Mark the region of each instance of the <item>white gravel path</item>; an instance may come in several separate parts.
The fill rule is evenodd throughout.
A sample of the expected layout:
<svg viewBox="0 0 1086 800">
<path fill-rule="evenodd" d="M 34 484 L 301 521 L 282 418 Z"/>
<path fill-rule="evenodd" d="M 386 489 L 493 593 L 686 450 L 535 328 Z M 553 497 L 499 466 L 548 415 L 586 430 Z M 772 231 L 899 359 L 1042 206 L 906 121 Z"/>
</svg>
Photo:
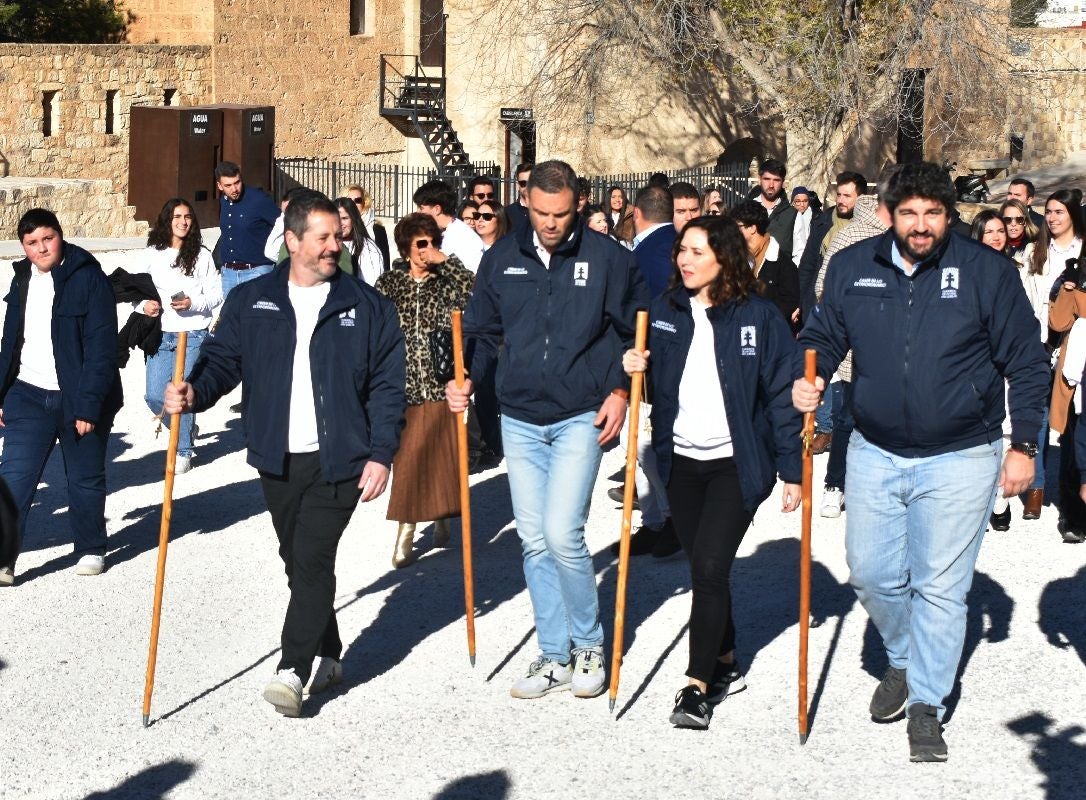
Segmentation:
<svg viewBox="0 0 1086 800">
<path fill-rule="evenodd" d="M 582 701 L 565 694 L 534 701 L 514 701 L 507 688 L 536 653 L 503 468 L 474 478 L 478 664 L 472 670 L 466 656 L 459 549 L 429 550 L 407 569 L 390 569 L 394 525 L 384 519 L 387 496 L 358 510 L 340 547 L 337 607 L 346 650 L 344 688 L 306 703 L 302 720 L 280 718 L 259 694 L 275 665 L 287 587 L 255 473 L 243 460 L 239 420 L 227 411 L 236 395 L 201 417 L 196 468 L 177 480 L 151 728 L 140 724 L 167 435 L 153 438 L 151 416 L 142 403 L 143 369 L 139 357 L 123 372 L 127 403 L 115 426 L 109 471 L 110 570 L 97 579 L 74 576 L 59 453 L 45 471 L 14 589 L 0 590 L 0 798 L 514 798 L 572 796 L 596 798 L 1079 798 L 1085 774 L 1086 548 L 1060 544 L 1051 507 L 1036 522 L 1021 522 L 1018 502 L 1011 532 L 990 534 L 982 551 L 973 595 L 961 699 L 946 729 L 951 761 L 944 765 L 910 765 L 903 723 L 879 726 L 869 721 L 866 706 L 885 661 L 865 615 L 846 583 L 842 521 L 815 519 L 813 610 L 822 623 L 811 631 L 810 680 L 814 709 L 810 741 L 800 748 L 796 736 L 797 565 L 799 516 L 779 514 L 779 492 L 761 508 L 733 571 L 739 651 L 751 688 L 721 704 L 707 733 L 673 730 L 667 723 L 674 693 L 684 682 L 689 578 L 683 561 L 632 560 L 626 652 L 616 720 L 609 716 L 606 696 Z M 595 492 L 587 540 L 596 557 L 609 646 L 616 566 L 607 549 L 619 530 L 620 512 L 605 494 L 623 459 L 617 450 L 607 454 Z M 826 456 L 816 459 L 816 487 L 825 468 Z"/>
</svg>

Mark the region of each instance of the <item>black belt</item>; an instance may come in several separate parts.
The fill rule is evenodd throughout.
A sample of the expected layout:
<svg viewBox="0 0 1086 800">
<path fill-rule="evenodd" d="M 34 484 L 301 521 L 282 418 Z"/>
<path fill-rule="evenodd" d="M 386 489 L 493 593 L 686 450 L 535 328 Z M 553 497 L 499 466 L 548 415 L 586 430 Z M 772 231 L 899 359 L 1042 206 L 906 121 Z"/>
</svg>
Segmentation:
<svg viewBox="0 0 1086 800">
<path fill-rule="evenodd" d="M 264 264 L 249 263 L 241 262 L 227 262 L 222 265 L 225 268 L 237 271 L 242 271 L 264 266 Z"/>
</svg>

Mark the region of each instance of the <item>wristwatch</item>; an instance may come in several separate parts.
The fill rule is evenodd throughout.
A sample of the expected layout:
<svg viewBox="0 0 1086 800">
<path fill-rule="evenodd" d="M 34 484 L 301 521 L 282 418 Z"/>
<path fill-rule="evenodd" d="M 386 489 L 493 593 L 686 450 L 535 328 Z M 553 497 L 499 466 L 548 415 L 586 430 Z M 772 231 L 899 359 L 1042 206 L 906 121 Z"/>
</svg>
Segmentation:
<svg viewBox="0 0 1086 800">
<path fill-rule="evenodd" d="M 1025 455 L 1030 458 L 1034 458 L 1037 456 L 1039 448 L 1036 442 L 1012 442 L 1010 445 L 1010 449 Z"/>
</svg>

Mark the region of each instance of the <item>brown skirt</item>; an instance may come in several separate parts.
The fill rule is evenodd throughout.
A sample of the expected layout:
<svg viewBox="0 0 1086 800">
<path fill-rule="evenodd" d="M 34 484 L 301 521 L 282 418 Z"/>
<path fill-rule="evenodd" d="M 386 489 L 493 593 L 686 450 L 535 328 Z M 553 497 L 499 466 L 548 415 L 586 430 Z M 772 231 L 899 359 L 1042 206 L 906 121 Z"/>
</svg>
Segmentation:
<svg viewBox="0 0 1086 800">
<path fill-rule="evenodd" d="M 460 512 L 458 469 L 456 417 L 449 410 L 446 402 L 424 402 L 419 405 L 409 405 L 405 413 L 406 423 L 401 437 L 399 449 L 393 463 L 392 482 L 387 519 L 399 522 L 423 522 L 458 516 Z"/>
</svg>

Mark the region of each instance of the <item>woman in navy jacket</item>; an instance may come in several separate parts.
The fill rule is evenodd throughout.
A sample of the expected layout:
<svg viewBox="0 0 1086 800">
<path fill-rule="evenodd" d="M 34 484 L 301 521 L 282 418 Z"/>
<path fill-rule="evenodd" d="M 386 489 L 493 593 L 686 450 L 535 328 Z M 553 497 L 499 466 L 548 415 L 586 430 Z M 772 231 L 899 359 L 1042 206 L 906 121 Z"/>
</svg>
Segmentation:
<svg viewBox="0 0 1086 800">
<path fill-rule="evenodd" d="M 622 361 L 627 374 L 647 370 L 651 351 L 653 367 L 649 375 L 653 387 L 652 437 L 662 479 L 666 482 L 675 528 L 690 563 L 692 579 L 688 684 L 679 691 L 670 721 L 677 726 L 703 729 L 709 725 L 709 706 L 746 687 L 734 654 L 735 634 L 731 613 L 729 577 L 733 560 L 759 504 L 769 496 L 778 474 L 784 480 L 783 511 L 791 512 L 799 505 L 801 472 L 800 416 L 792 409 L 790 387 L 799 374 L 798 351 L 787 324 L 774 304 L 756 295 L 760 286 L 747 266 L 747 245 L 736 223 L 728 218 L 708 215 L 688 222 L 672 253 L 679 272 L 670 289 L 651 303 L 649 350 L 628 350 Z"/>
</svg>

